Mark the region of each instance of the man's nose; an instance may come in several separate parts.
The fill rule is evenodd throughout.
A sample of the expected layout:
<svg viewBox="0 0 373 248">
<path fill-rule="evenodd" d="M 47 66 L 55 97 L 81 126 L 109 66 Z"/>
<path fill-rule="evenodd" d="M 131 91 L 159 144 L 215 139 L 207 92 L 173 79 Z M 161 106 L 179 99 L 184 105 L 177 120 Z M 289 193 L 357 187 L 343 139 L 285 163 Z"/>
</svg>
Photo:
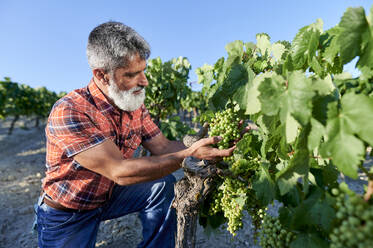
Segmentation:
<svg viewBox="0 0 373 248">
<path fill-rule="evenodd" d="M 141 77 L 139 81 L 139 85 L 144 87 L 148 86 L 148 81 L 144 72 L 142 72 L 141 75 Z"/>
</svg>

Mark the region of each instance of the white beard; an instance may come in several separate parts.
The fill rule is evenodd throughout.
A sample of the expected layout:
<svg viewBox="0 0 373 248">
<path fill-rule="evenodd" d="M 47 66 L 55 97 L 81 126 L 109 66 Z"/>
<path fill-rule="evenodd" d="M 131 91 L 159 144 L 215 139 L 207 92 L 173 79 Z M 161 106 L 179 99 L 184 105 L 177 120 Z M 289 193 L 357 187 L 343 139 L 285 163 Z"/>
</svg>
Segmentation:
<svg viewBox="0 0 373 248">
<path fill-rule="evenodd" d="M 108 94 L 109 98 L 113 101 L 116 106 L 122 110 L 131 112 L 136 110 L 141 107 L 141 106 L 144 102 L 145 98 L 145 89 L 141 87 L 135 87 L 129 90 L 120 90 L 114 80 L 110 79 L 109 82 L 108 90 Z M 135 95 L 132 92 L 140 90 L 142 91 L 139 94 Z"/>
</svg>

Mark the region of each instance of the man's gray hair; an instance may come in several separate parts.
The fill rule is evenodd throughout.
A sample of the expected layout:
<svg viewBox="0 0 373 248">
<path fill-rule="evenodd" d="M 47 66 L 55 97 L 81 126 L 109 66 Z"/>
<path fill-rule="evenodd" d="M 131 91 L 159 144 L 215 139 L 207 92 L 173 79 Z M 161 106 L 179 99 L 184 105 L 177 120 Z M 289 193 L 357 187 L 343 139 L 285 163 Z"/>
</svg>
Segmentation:
<svg viewBox="0 0 373 248">
<path fill-rule="evenodd" d="M 89 65 L 92 69 L 103 69 L 107 72 L 112 72 L 117 68 L 126 66 L 128 62 L 134 55 L 138 53 L 141 59 L 147 60 L 150 55 L 150 48 L 148 43 L 133 29 L 123 24 L 124 23 L 110 21 L 102 24 L 93 29 L 89 36 L 88 43 L 86 51 Z"/>
</svg>

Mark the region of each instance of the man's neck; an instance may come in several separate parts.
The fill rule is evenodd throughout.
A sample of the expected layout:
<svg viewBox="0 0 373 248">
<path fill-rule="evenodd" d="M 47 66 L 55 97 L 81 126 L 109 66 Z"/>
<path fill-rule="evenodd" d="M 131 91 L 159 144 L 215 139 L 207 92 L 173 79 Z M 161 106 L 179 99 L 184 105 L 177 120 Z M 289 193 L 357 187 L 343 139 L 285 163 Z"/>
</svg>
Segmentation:
<svg viewBox="0 0 373 248">
<path fill-rule="evenodd" d="M 93 80 L 96 85 L 101 91 L 110 104 L 119 110 L 120 110 L 110 98 L 108 95 L 108 92 L 107 85 L 104 85 L 100 80 L 95 77 L 93 77 Z"/>
</svg>

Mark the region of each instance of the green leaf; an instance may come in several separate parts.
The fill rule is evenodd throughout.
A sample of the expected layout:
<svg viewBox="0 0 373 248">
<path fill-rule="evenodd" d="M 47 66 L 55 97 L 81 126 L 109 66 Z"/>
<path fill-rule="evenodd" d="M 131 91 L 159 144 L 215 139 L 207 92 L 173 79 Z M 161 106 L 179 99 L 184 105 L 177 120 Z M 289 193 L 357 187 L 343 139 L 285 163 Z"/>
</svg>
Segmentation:
<svg viewBox="0 0 373 248">
<path fill-rule="evenodd" d="M 258 88 L 264 79 L 273 75 L 273 72 L 266 72 L 257 76 L 253 79 L 251 87 L 246 88 L 245 94 L 246 98 L 246 107 L 245 105 L 243 109 L 245 109 L 245 114 L 254 114 L 260 112 L 261 108 L 261 104 L 259 99 L 258 98 L 260 94 L 260 92 Z M 250 77 L 249 75 L 249 79 L 250 81 Z"/>
<path fill-rule="evenodd" d="M 328 243 L 317 234 L 309 233 L 301 233 L 297 235 L 295 240 L 291 242 L 290 247 L 291 248 L 301 248 L 299 247 L 306 248 L 327 248 L 329 247 Z"/>
<path fill-rule="evenodd" d="M 312 57 L 311 61 L 310 62 L 310 66 L 314 72 L 318 75 L 323 75 L 324 73 L 323 67 L 320 64 L 316 57 Z"/>
<path fill-rule="evenodd" d="M 211 98 L 211 101 L 216 109 L 224 109 L 227 102 L 231 97 L 235 95 L 236 91 L 241 89 L 244 85 L 248 83 L 249 78 L 248 77 L 249 74 L 246 68 L 241 64 L 234 64 L 231 69 L 228 73 L 226 78 L 224 81 L 219 87 L 215 93 Z"/>
<path fill-rule="evenodd" d="M 272 45 L 272 49 L 273 57 L 278 61 L 282 60 L 282 56 L 286 50 L 285 46 L 283 44 L 279 43 L 275 43 Z"/>
<path fill-rule="evenodd" d="M 323 145 L 321 147 L 320 154 L 325 158 L 331 158 L 333 163 L 337 166 L 340 171 L 346 175 L 352 178 L 357 178 L 357 173 L 358 165 L 364 158 L 364 146 L 362 142 L 353 135 L 352 136 L 351 132 L 341 120 L 337 118 L 328 121 L 327 130 L 328 141 Z"/>
<path fill-rule="evenodd" d="M 271 52 L 271 45 L 269 37 L 267 34 L 257 34 L 256 37 L 257 43 L 257 47 L 262 56 L 269 56 Z"/>
<path fill-rule="evenodd" d="M 257 197 L 261 202 L 262 205 L 265 206 L 271 203 L 275 198 L 276 192 L 276 188 L 275 184 L 269 174 L 268 169 L 269 165 L 265 163 L 261 163 L 261 170 L 260 168 L 259 174 L 256 179 L 253 183 L 253 189 L 255 190 Z"/>
<path fill-rule="evenodd" d="M 312 78 L 312 90 L 318 92 L 318 94 L 323 96 L 331 94 L 333 91 L 337 90 L 337 89 L 333 82 L 330 74 L 329 74 L 324 78 L 322 79 L 318 77 Z"/>
<path fill-rule="evenodd" d="M 321 139 L 325 132 L 325 128 L 320 122 L 313 118 L 311 118 L 311 131 L 308 138 L 308 148 L 311 152 L 312 151 L 317 147 L 319 146 L 320 142 Z"/>
<path fill-rule="evenodd" d="M 320 151 L 322 156 L 326 158 L 330 157 L 339 170 L 348 176 L 356 179 L 358 166 L 364 160 L 365 148 L 363 142 L 354 136 L 355 134 L 368 143 L 373 145 L 373 138 L 371 130 L 369 128 L 373 120 L 373 100 L 366 96 L 362 95 L 357 95 L 353 93 L 343 95 L 341 102 L 341 108 L 339 111 L 336 105 L 329 104 L 330 106 L 327 125 L 327 142 L 322 146 Z"/>
<path fill-rule="evenodd" d="M 196 69 L 196 73 L 198 77 L 198 83 L 203 84 L 203 87 L 208 88 L 209 88 L 211 83 L 213 80 L 213 68 L 211 65 L 205 64 L 203 66 Z"/>
<path fill-rule="evenodd" d="M 300 125 L 290 114 L 289 112 L 286 119 L 285 128 L 287 129 L 285 130 L 286 138 L 286 142 L 290 144 L 291 143 L 293 143 L 296 139 L 297 135 L 298 136 Z"/>
<path fill-rule="evenodd" d="M 313 57 L 316 56 L 316 51 L 319 45 L 319 40 L 322 29 L 323 23 L 321 19 L 317 19 L 316 23 L 301 28 L 295 37 L 292 43 L 292 56 L 296 69 L 303 69 L 308 66 L 306 65 L 311 63 Z"/>
<path fill-rule="evenodd" d="M 280 171 L 276 174 L 276 178 L 278 181 L 278 185 L 280 190 L 280 194 L 283 195 L 287 193 L 293 187 L 294 187 L 300 177 L 306 176 L 309 170 L 309 153 L 307 149 L 307 138 L 310 131 L 308 126 L 302 130 L 297 141 L 295 148 L 295 152 L 293 156 L 290 161 L 289 165 L 284 169 Z"/>
<path fill-rule="evenodd" d="M 323 35 L 326 38 L 323 42 L 323 47 L 325 47 L 324 51 L 323 56 L 328 63 L 332 65 L 334 65 L 335 58 L 338 56 L 340 49 L 338 42 L 338 38 L 342 30 L 339 26 L 336 26 L 326 31 Z"/>
<path fill-rule="evenodd" d="M 340 47 L 340 54 L 343 65 L 349 62 L 354 58 L 362 54 L 361 49 L 361 45 L 363 40 L 362 36 L 364 32 L 367 32 L 369 27 L 366 19 L 365 12 L 363 6 L 358 8 L 348 8 L 344 14 L 339 24 L 341 29 L 341 33 L 338 38 L 338 43 Z"/>
<path fill-rule="evenodd" d="M 238 40 L 235 41 L 230 43 L 228 43 L 225 47 L 225 48 L 228 53 L 228 57 L 226 62 L 224 66 L 227 69 L 233 65 L 235 63 L 240 63 L 243 57 L 244 51 L 244 44 L 242 41 Z"/>
<path fill-rule="evenodd" d="M 236 57 L 242 57 L 243 55 L 244 50 L 243 49 L 243 45 L 244 45 L 242 41 L 238 40 L 231 42 L 226 45 L 225 48 L 229 56 Z"/>
<path fill-rule="evenodd" d="M 270 78 L 265 78 L 261 83 L 258 88 L 260 92 L 260 94 L 258 98 L 261 103 L 262 111 L 265 114 L 270 116 L 275 115 L 277 114 L 280 109 L 283 96 L 285 89 L 284 85 L 285 81 L 282 77 L 277 75 L 274 75 Z"/>
<path fill-rule="evenodd" d="M 247 106 L 248 107 L 253 107 L 249 105 L 251 105 L 253 101 L 252 100 L 255 96 L 252 95 L 256 92 L 250 89 L 253 88 L 253 82 L 255 75 L 253 71 L 249 68 L 247 68 L 247 73 L 248 73 L 247 77 L 247 81 L 237 88 L 233 95 L 232 99 L 236 101 L 239 105 L 241 110 L 246 111 Z"/>
<path fill-rule="evenodd" d="M 318 201 L 317 203 L 313 205 L 311 209 L 308 212 L 311 223 L 318 226 L 322 228 L 324 232 L 328 233 L 330 232 L 332 227 L 332 223 L 335 217 L 335 212 L 333 208 L 328 204 L 324 201 Z"/>
<path fill-rule="evenodd" d="M 312 89 L 310 79 L 306 78 L 304 74 L 300 71 L 296 71 L 291 73 L 288 81 L 288 102 L 289 110 L 296 120 L 303 126 L 304 126 L 308 123 L 311 116 L 312 104 L 311 98 L 315 95 Z"/>
<path fill-rule="evenodd" d="M 373 98 L 370 98 L 364 95 L 357 95 L 353 93 L 349 93 L 344 95 L 341 100 L 342 110 L 341 115 L 349 129 L 356 134 L 362 139 L 372 146 L 373 146 L 373 133 L 372 129 L 373 117 Z"/>
</svg>

